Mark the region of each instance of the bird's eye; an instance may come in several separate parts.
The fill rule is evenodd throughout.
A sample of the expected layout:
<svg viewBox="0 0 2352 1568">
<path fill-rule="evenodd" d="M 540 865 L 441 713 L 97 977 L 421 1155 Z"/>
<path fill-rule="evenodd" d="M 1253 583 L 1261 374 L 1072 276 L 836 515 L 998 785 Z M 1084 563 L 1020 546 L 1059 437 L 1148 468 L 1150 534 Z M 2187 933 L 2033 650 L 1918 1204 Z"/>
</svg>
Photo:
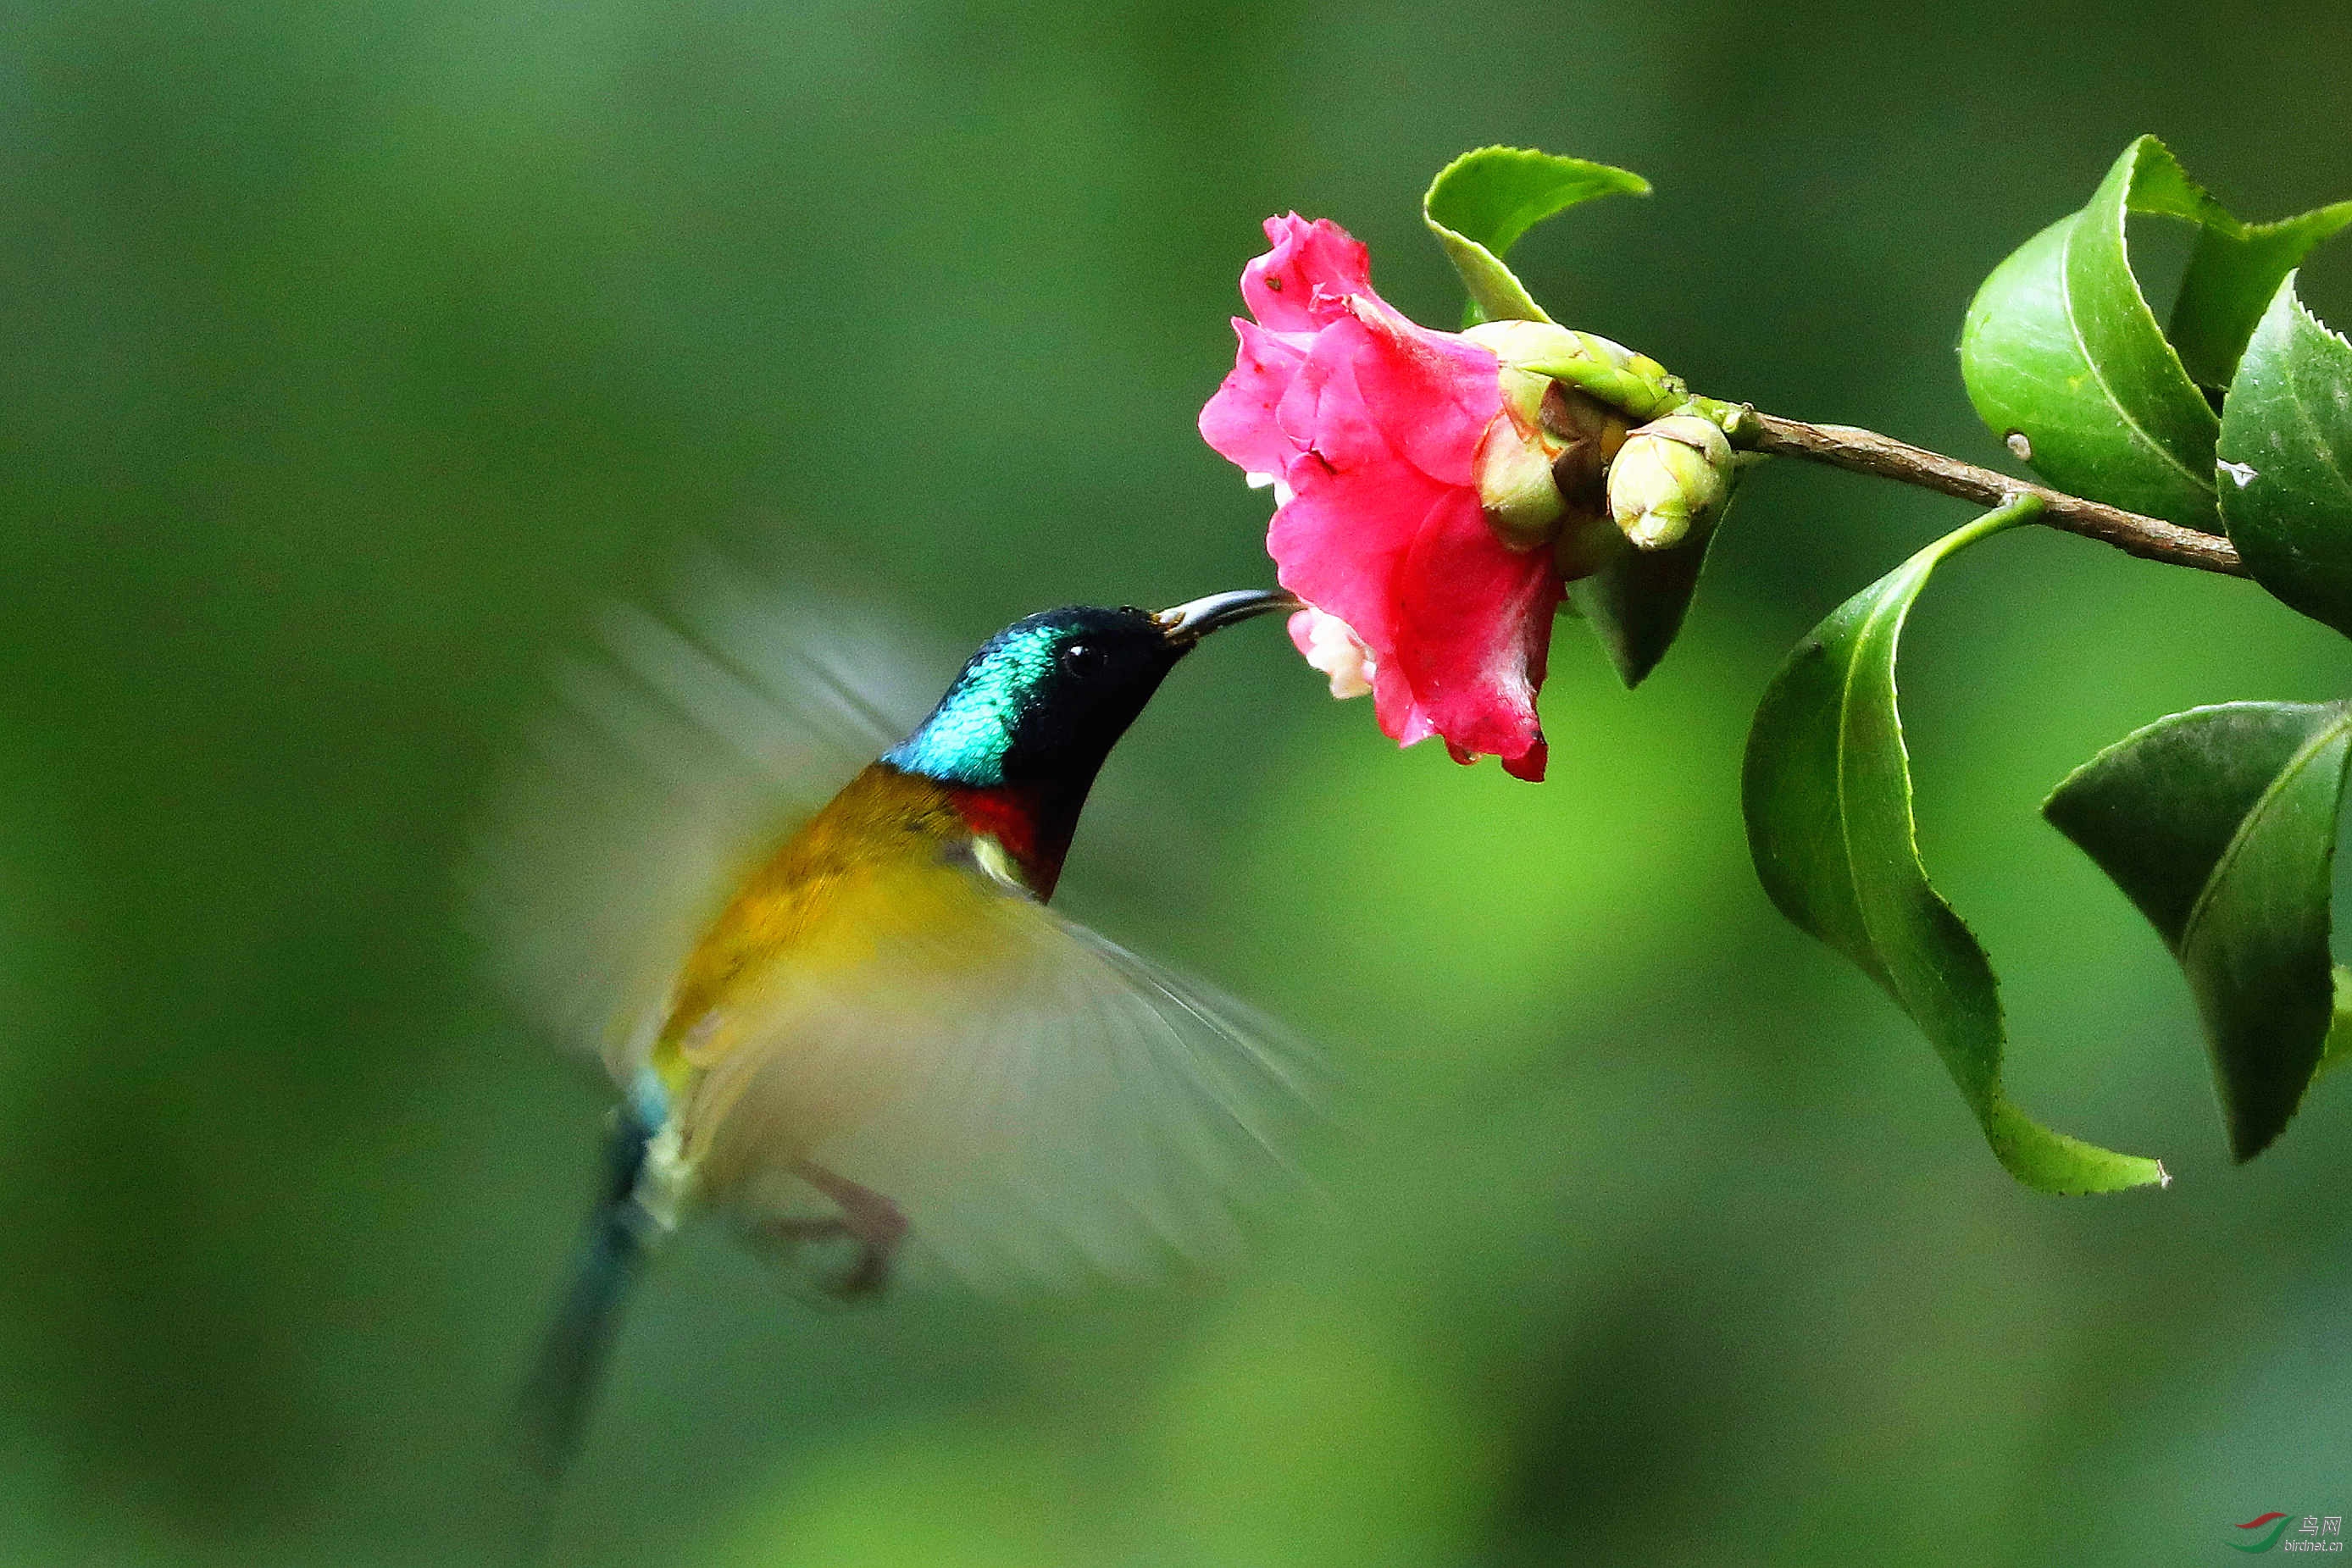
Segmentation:
<svg viewBox="0 0 2352 1568">
<path fill-rule="evenodd" d="M 1099 645 L 1080 642 L 1068 644 L 1060 651 L 1059 661 L 1065 673 L 1074 677 L 1085 678 L 1101 673 L 1108 662 L 1108 654 Z"/>
</svg>

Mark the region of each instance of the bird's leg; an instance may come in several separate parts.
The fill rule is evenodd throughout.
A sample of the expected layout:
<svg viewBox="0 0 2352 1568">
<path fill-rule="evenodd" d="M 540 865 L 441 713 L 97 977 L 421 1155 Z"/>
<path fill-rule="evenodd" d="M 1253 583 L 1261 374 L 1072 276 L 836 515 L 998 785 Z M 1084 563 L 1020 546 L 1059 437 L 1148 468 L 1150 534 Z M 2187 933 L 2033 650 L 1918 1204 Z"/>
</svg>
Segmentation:
<svg viewBox="0 0 2352 1568">
<path fill-rule="evenodd" d="M 887 1284 L 895 1251 L 908 1228 L 905 1216 L 888 1197 L 810 1161 L 796 1161 L 792 1167 L 795 1174 L 840 1209 L 838 1216 L 823 1218 L 774 1218 L 761 1222 L 757 1230 L 771 1239 L 791 1243 L 845 1237 L 859 1244 L 859 1256 L 847 1270 L 826 1286 L 828 1293 L 845 1300 L 872 1295 Z"/>
</svg>

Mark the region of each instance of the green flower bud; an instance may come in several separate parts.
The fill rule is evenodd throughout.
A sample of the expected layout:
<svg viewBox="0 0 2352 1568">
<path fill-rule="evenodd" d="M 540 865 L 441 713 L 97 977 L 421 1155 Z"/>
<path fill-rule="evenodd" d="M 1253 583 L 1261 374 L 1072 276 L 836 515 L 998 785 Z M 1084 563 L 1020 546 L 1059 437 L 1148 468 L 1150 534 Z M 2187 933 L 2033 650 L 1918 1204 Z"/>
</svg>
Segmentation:
<svg viewBox="0 0 2352 1568">
<path fill-rule="evenodd" d="M 1553 546 L 1555 562 L 1563 580 L 1571 582 L 1593 575 L 1627 552 L 1630 548 L 1624 535 L 1605 517 L 1596 513 L 1573 512 L 1562 525 Z"/>
<path fill-rule="evenodd" d="M 1651 419 L 1681 403 L 1688 394 L 1685 384 L 1656 361 L 1600 336 L 1545 322 L 1507 319 L 1480 323 L 1466 329 L 1463 336 L 1495 353 L 1506 366 L 1549 377 L 1586 392 L 1637 419 Z"/>
<path fill-rule="evenodd" d="M 1549 435 L 1540 418 L 1548 381 L 1507 368 L 1501 371 L 1505 408 L 1487 428 L 1475 454 L 1475 478 L 1486 522 L 1507 549 L 1530 550 L 1550 542 L 1567 506 L 1552 469 L 1562 444 Z"/>
<path fill-rule="evenodd" d="M 1728 441 L 1718 425 L 1696 414 L 1676 414 L 1659 419 L 1631 433 L 1609 468 L 1607 486 L 1610 511 L 1618 528 L 1638 549 L 1666 549 L 1710 528 L 1730 495 L 1734 461 Z"/>
</svg>

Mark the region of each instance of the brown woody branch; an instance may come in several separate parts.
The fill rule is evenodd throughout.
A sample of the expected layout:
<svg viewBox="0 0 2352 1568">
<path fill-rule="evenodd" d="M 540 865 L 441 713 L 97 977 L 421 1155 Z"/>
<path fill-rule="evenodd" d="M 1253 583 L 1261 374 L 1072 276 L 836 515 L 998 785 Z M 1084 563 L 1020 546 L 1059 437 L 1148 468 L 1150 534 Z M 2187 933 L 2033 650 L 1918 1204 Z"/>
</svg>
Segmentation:
<svg viewBox="0 0 2352 1568">
<path fill-rule="evenodd" d="M 1856 427 L 1810 423 L 1743 409 L 1734 436 L 1736 444 L 1761 453 L 1801 457 L 1855 472 L 1882 476 L 1994 507 L 2019 495 L 2033 495 L 2044 503 L 2034 521 L 2104 542 L 2142 559 L 2230 576 L 2247 576 L 2237 551 L 2227 538 L 2062 493 Z"/>
</svg>

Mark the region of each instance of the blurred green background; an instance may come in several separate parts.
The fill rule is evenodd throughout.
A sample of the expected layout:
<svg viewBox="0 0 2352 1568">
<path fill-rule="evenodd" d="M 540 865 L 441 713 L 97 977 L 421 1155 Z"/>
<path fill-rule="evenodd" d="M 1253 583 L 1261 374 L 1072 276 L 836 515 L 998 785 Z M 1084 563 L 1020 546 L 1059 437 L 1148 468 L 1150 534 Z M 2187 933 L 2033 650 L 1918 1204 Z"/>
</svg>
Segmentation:
<svg viewBox="0 0 2352 1568">
<path fill-rule="evenodd" d="M 1559 314 L 1651 351 L 1710 392 L 1999 459 L 1962 399 L 1951 348 L 1975 282 L 2151 130 L 2239 212 L 2266 218 L 2352 193 L 2352 9 L 2193 5 L 1319 5 L 123 0 L 5 6 L 0 142 L 0 1564 L 394 1564 L 498 1562 L 501 1421 L 583 1213 L 605 1094 L 486 984 L 454 890 L 485 790 L 603 604 L 653 598 L 689 540 L 845 553 L 948 643 L 1065 600 L 1155 602 L 1262 580 L 1265 507 L 1192 429 L 1230 358 L 1235 277 L 1269 211 L 1331 215 L 1368 240 L 1388 298 L 1442 324 L 1459 298 L 1414 204 L 1430 172 L 1468 145 L 1513 141 L 1626 164 L 1658 184 L 1538 232 L 1519 259 Z M 1247 993 L 1325 1040 L 1350 1082 L 1341 1118 L 1306 1156 L 1333 1201 L 1273 1224 L 1238 1277 L 1045 1301 L 907 1297 L 856 1314 L 814 1312 L 717 1230 L 688 1237 L 642 1292 L 556 1531 L 556 1560 L 585 1564 L 1244 1565 L 2213 1562 L 2257 1512 L 2352 1513 L 2352 1091 L 2326 1082 L 2275 1150 L 2244 1170 L 2227 1162 L 2184 988 L 2148 929 L 2034 811 L 2065 769 L 2136 725 L 2199 701 L 2343 695 L 2352 655 L 2255 591 L 2029 529 L 1969 555 L 1927 594 L 1903 673 L 1927 858 L 2005 974 L 2019 1099 L 2055 1126 L 2169 1162 L 2169 1192 L 2074 1202 L 2034 1197 L 2000 1174 L 1929 1051 L 1864 979 L 1778 922 L 1748 873 L 1735 797 L 1745 717 L 1783 650 L 1824 612 L 1966 510 L 1843 476 L 1775 469 L 1752 480 L 1720 543 L 1686 640 L 1637 696 L 1564 624 L 1546 701 L 1554 777 L 1539 789 L 1391 747 L 1258 628 L 1186 666 L 1113 763 L 1100 831 L 1073 861 L 1101 925 Z M 2305 298 L 2352 323 L 2348 246 L 2307 269 Z"/>
</svg>

